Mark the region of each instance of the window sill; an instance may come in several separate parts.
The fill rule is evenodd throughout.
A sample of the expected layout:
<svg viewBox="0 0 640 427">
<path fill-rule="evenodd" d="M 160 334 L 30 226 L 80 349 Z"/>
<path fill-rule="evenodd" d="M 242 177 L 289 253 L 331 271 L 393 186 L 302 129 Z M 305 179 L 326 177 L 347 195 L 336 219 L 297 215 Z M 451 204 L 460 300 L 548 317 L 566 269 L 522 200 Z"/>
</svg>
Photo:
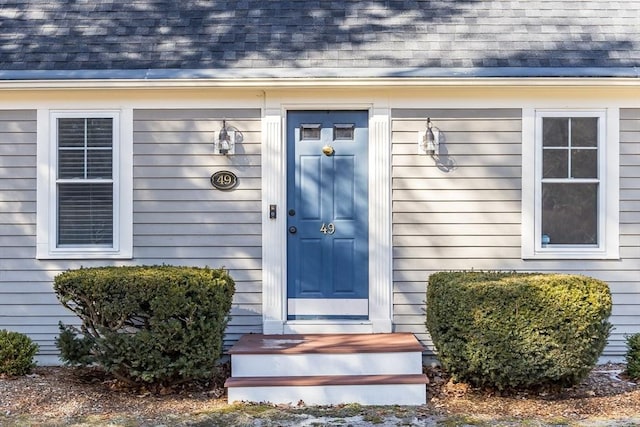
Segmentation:
<svg viewBox="0 0 640 427">
<path fill-rule="evenodd" d="M 54 252 L 36 253 L 36 259 L 45 260 L 66 260 L 89 259 L 93 260 L 108 259 L 116 259 L 127 260 L 133 258 L 132 253 L 128 252 L 102 252 L 80 251 L 56 251 Z"/>
<path fill-rule="evenodd" d="M 599 252 L 546 252 L 542 253 L 538 253 L 522 255 L 522 259 L 525 260 L 620 260 L 619 254 L 610 254 Z"/>
</svg>

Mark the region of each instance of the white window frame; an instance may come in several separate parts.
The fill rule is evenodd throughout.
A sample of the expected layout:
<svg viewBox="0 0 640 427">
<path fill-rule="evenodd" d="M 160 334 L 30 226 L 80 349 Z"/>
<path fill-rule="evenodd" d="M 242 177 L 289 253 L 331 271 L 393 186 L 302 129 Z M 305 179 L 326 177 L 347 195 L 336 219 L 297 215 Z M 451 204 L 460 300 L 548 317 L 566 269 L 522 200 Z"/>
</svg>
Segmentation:
<svg viewBox="0 0 640 427">
<path fill-rule="evenodd" d="M 132 138 L 133 130 L 132 110 L 53 110 L 44 109 L 38 110 L 37 153 L 38 174 L 37 181 L 37 236 L 36 259 L 131 259 L 133 250 L 133 211 L 132 207 L 133 195 L 133 180 L 132 167 L 133 147 Z M 98 246 L 94 247 L 57 247 L 57 170 L 58 148 L 57 122 L 58 118 L 112 118 L 114 123 L 113 146 L 113 243 L 111 247 Z"/>
<path fill-rule="evenodd" d="M 619 259 L 619 110 L 615 108 L 599 109 L 523 109 L 522 198 L 522 259 Z M 542 240 L 542 120 L 546 117 L 598 117 L 598 174 L 599 182 L 598 205 L 598 245 L 564 245 L 543 247 Z"/>
</svg>

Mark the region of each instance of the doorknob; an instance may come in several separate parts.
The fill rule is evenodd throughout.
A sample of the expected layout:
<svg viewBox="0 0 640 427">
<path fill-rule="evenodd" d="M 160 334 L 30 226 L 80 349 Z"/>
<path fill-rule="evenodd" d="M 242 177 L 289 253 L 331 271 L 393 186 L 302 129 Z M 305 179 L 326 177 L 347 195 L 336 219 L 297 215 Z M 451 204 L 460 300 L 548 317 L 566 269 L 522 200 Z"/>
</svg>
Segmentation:
<svg viewBox="0 0 640 427">
<path fill-rule="evenodd" d="M 291 234 L 295 234 L 297 232 L 297 228 L 295 226 L 291 226 L 290 228 L 289 226 L 289 231 Z"/>
</svg>

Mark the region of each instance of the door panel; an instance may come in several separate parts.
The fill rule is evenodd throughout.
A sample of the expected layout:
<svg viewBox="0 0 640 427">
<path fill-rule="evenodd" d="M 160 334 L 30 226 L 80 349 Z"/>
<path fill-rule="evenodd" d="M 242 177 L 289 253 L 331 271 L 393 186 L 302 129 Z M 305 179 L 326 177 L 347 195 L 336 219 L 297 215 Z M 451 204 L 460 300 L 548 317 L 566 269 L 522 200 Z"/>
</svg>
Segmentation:
<svg viewBox="0 0 640 427">
<path fill-rule="evenodd" d="M 334 287 L 333 291 L 335 295 L 346 295 L 350 296 L 358 292 L 354 288 L 357 282 L 354 276 L 355 270 L 349 267 L 356 262 L 356 250 L 355 239 L 334 239 L 333 244 L 334 244 L 333 271 L 339 273 L 334 275 Z"/>
<path fill-rule="evenodd" d="M 301 257 L 295 257 L 301 267 L 300 271 L 307 272 L 306 280 L 300 281 L 300 287 L 298 290 L 298 296 L 306 298 L 321 296 L 322 286 L 321 287 L 323 257 L 322 248 L 320 239 L 300 239 L 300 252 L 307 256 Z"/>
<path fill-rule="evenodd" d="M 300 186 L 305 190 L 299 193 L 301 200 L 298 204 L 303 220 L 320 220 L 321 211 L 321 188 L 316 183 L 320 181 L 322 176 L 321 169 L 321 158 L 317 156 L 300 156 Z"/>
<path fill-rule="evenodd" d="M 288 153 L 287 201 L 288 223 L 288 319 L 325 318 L 367 318 L 368 273 L 368 113 L 364 111 L 297 111 L 288 113 L 287 135 Z"/>
<path fill-rule="evenodd" d="M 355 215 L 355 200 L 356 196 L 355 185 L 357 181 L 355 166 L 355 156 L 343 156 L 335 159 L 335 169 L 334 194 L 339 203 L 334 203 L 334 218 L 337 220 L 356 220 Z"/>
</svg>

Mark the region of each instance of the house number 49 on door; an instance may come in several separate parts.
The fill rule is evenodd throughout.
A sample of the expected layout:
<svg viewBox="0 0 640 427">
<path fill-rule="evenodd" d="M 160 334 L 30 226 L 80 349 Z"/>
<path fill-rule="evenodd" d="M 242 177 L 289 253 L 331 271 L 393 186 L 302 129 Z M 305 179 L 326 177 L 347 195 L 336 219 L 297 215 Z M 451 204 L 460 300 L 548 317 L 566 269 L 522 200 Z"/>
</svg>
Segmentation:
<svg viewBox="0 0 640 427">
<path fill-rule="evenodd" d="M 319 230 L 324 234 L 330 234 L 330 235 L 335 233 L 335 226 L 333 223 L 329 223 L 327 226 L 324 222 Z"/>
</svg>

